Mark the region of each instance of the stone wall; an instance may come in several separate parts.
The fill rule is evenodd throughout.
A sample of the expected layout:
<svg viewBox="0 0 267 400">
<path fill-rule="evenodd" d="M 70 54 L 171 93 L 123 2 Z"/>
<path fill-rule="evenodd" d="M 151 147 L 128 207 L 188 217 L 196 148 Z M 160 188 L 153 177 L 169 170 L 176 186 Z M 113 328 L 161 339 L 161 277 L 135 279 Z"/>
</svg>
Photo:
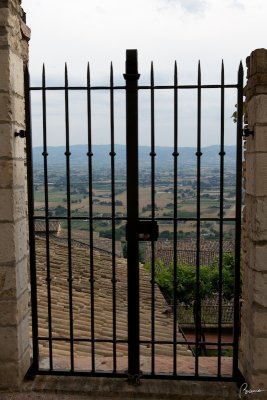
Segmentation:
<svg viewBox="0 0 267 400">
<path fill-rule="evenodd" d="M 267 389 L 267 266 L 267 49 L 259 49 L 252 52 L 251 56 L 247 58 L 248 80 L 245 90 L 247 115 L 246 120 L 249 130 L 255 133 L 247 137 L 245 145 L 244 179 L 245 193 L 245 201 L 242 248 L 243 252 L 243 296 L 241 326 L 241 352 L 240 359 L 242 371 L 247 382 L 254 387 Z"/>
<path fill-rule="evenodd" d="M 29 344 L 28 313 L 27 241 L 26 186 L 25 149 L 24 139 L 19 138 L 14 135 L 16 131 L 25 129 L 24 94 L 23 67 L 28 57 L 27 42 L 29 31 L 22 19 L 24 14 L 20 6 L 20 0 L 0 0 L 0 144 L 0 279 L 0 387 L 15 387 L 19 385 L 29 366 L 30 360 Z"/>
</svg>

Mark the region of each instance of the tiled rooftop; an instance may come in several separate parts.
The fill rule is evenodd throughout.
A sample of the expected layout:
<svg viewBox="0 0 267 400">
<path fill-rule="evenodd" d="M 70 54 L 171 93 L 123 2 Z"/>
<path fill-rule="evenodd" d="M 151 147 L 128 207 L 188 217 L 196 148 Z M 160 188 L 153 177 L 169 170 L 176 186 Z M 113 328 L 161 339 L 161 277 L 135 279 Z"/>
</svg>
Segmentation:
<svg viewBox="0 0 267 400">
<path fill-rule="evenodd" d="M 75 360 L 87 358 L 89 370 L 91 363 L 91 343 L 82 341 L 82 339 L 91 339 L 91 304 L 90 281 L 92 277 L 90 270 L 90 257 L 89 250 L 72 246 L 71 251 L 72 268 L 73 324 L 73 334 L 75 339 L 81 339 L 74 343 Z M 112 272 L 112 259 L 110 254 L 93 251 L 94 278 L 94 338 L 102 341 L 95 344 L 96 362 L 112 356 L 112 344 L 104 341 L 113 339 L 113 305 Z M 70 323 L 68 259 L 68 246 L 54 240 L 49 245 L 50 261 L 51 295 L 52 325 L 52 338 L 70 338 Z M 39 336 L 49 337 L 48 310 L 47 270 L 46 253 L 46 242 L 44 238 L 36 237 L 37 278 L 39 327 Z M 116 339 L 127 341 L 127 260 L 116 257 Z M 151 286 L 149 274 L 140 263 L 140 330 L 141 340 L 151 340 Z M 173 318 L 166 302 L 159 289 L 155 285 L 155 340 L 173 341 Z M 53 357 L 60 357 L 65 360 L 64 367 L 69 368 L 70 350 L 70 343 L 66 340 L 53 341 Z M 173 346 L 169 344 L 163 345 L 156 345 L 156 356 L 172 356 Z M 127 356 L 127 343 L 117 343 L 116 356 L 122 360 Z M 181 356 L 192 356 L 191 352 L 186 344 L 178 344 L 176 353 Z M 40 355 L 43 360 L 47 360 L 48 354 L 48 341 L 44 340 L 40 346 Z M 141 356 L 149 357 L 151 353 L 151 344 L 143 344 L 141 348 Z M 184 342 L 183 337 L 177 326 L 177 340 Z"/>
</svg>

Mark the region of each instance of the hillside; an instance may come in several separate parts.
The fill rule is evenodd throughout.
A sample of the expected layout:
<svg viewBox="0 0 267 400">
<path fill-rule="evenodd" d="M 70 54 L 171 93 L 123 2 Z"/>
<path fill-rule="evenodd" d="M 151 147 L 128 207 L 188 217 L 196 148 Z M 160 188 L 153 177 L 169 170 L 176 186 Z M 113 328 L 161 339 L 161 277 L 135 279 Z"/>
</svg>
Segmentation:
<svg viewBox="0 0 267 400">
<path fill-rule="evenodd" d="M 95 168 L 110 167 L 110 145 L 95 145 L 92 147 L 93 155 L 93 160 Z M 172 168 L 173 162 L 173 147 L 156 147 L 156 155 L 155 160 L 158 169 L 168 169 Z M 214 146 L 203 147 L 202 152 L 203 154 L 201 159 L 203 167 L 208 167 L 219 166 L 220 155 L 219 157 L 220 145 L 212 145 Z M 71 154 L 70 158 L 72 166 L 82 166 L 86 167 L 88 162 L 87 151 L 88 153 L 88 145 L 74 145 L 70 147 Z M 196 147 L 181 147 L 179 150 L 179 155 L 178 159 L 180 168 L 184 168 L 187 166 L 194 166 L 196 163 Z M 48 147 L 48 166 L 53 166 L 64 165 L 66 158 L 64 154 L 66 150 L 65 146 L 59 146 L 57 147 Z M 150 147 L 146 146 L 139 146 L 139 164 L 141 168 L 145 167 L 150 165 Z M 115 145 L 116 158 L 115 156 L 116 166 L 124 168 L 126 161 L 126 149 L 125 145 Z M 225 146 L 225 150 L 227 163 L 227 168 L 232 168 L 235 164 L 235 154 L 236 150 L 235 146 Z M 33 159 L 35 167 L 39 167 L 43 164 L 42 147 L 35 147 L 33 150 Z"/>
</svg>

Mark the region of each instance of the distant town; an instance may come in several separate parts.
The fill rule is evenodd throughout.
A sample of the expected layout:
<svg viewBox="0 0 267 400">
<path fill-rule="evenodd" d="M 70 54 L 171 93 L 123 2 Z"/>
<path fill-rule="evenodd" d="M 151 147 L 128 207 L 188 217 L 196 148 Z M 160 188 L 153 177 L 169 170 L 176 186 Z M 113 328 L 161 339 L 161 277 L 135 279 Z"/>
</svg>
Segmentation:
<svg viewBox="0 0 267 400">
<path fill-rule="evenodd" d="M 92 166 L 92 202 L 93 216 L 102 218 L 94 221 L 93 226 L 94 231 L 99 237 L 110 238 L 112 234 L 110 217 L 112 216 L 111 187 L 111 167 L 110 146 L 99 145 L 93 147 Z M 87 145 L 78 145 L 71 148 L 70 165 L 70 195 L 71 217 L 82 217 L 71 223 L 73 238 L 88 242 L 88 234 L 89 226 L 88 221 L 81 219 L 89 216 L 89 203 L 88 150 Z M 159 240 L 173 240 L 174 190 L 174 183 L 173 148 L 161 147 L 156 149 L 155 166 L 155 216 L 167 218 L 158 222 L 159 226 Z M 220 146 L 211 146 L 202 149 L 201 166 L 201 186 L 200 197 L 202 218 L 218 218 L 220 214 Z M 197 214 L 197 175 L 196 148 L 181 148 L 179 152 L 177 172 L 178 176 L 177 211 L 179 218 L 195 218 Z M 67 192 L 65 147 L 48 147 L 48 201 L 49 215 L 55 217 L 62 217 L 67 216 Z M 114 172 L 115 206 L 115 217 L 122 217 L 116 221 L 115 237 L 117 241 L 125 242 L 125 218 L 127 214 L 126 193 L 126 166 L 125 145 L 115 145 L 115 168 Z M 139 149 L 139 201 L 140 217 L 150 217 L 152 208 L 151 197 L 151 165 L 150 148 L 144 146 Z M 225 150 L 223 182 L 223 215 L 226 219 L 235 217 L 235 146 L 226 146 Z M 34 170 L 34 184 L 35 216 L 45 216 L 45 196 L 44 179 L 43 148 L 33 148 Z M 201 221 L 201 239 L 214 240 L 219 236 L 219 223 L 215 221 Z M 196 238 L 196 223 L 192 221 L 179 221 L 177 235 L 179 240 Z M 234 221 L 224 221 L 223 228 L 223 238 L 228 241 L 234 239 Z M 63 219 L 61 223 L 61 235 L 66 235 L 67 221 Z"/>
</svg>

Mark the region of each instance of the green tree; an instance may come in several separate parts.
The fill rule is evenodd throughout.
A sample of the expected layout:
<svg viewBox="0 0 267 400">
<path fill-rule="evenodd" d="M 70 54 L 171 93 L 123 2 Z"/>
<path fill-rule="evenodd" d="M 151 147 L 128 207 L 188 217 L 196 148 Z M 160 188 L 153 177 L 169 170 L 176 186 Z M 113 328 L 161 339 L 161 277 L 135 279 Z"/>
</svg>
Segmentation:
<svg viewBox="0 0 267 400">
<path fill-rule="evenodd" d="M 192 305 L 196 296 L 196 267 L 191 265 L 185 265 L 177 264 L 176 269 L 176 287 L 175 294 L 178 302 L 188 305 Z M 219 271 L 218 260 L 209 266 L 201 265 L 199 271 L 199 296 L 201 300 L 209 297 L 219 292 Z M 157 260 L 155 267 L 155 280 L 168 303 L 173 305 L 174 295 L 174 269 L 172 264 L 166 266 L 161 260 Z M 235 262 L 233 254 L 224 254 L 223 258 L 222 277 L 222 295 L 227 299 L 231 299 L 234 294 L 234 278 Z M 151 271 L 151 264 L 146 262 L 145 266 L 147 270 Z"/>
</svg>

